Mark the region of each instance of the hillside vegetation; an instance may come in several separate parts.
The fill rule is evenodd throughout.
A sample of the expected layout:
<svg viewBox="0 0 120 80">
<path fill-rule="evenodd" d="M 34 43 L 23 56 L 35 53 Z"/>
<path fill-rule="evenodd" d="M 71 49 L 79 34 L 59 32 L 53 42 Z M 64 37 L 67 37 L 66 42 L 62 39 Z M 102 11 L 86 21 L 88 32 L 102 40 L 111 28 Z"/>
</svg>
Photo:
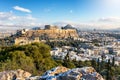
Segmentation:
<svg viewBox="0 0 120 80">
<path fill-rule="evenodd" d="M 16 46 L 6 47 L 1 47 L 0 50 L 0 71 L 11 70 L 20 69 L 24 69 L 22 70 L 28 71 L 34 74 L 39 74 L 39 75 L 46 71 L 47 70 L 48 70 L 58 65 L 57 64 L 51 57 L 50 54 L 50 48 L 49 46 L 42 43 L 32 43 L 34 44 L 30 44 L 21 46 L 14 45 Z"/>
<path fill-rule="evenodd" d="M 113 59 L 111 64 L 110 61 L 110 59 L 108 62 L 104 62 L 103 59 L 101 63 L 99 60 L 99 58 L 97 62 L 93 60 L 89 61 L 82 61 L 70 60 L 68 54 L 66 55 L 64 60 L 53 60 L 50 54 L 50 52 L 51 48 L 48 46 L 51 46 L 51 45 L 47 45 L 43 43 L 31 43 L 33 44 L 24 45 L 20 46 L 16 45 L 8 47 L 1 47 L 0 50 L 0 72 L 8 70 L 13 70 L 22 69 L 31 73 L 34 75 L 41 75 L 48 70 L 49 70 L 55 67 L 60 66 L 64 66 L 68 68 L 79 68 L 87 66 L 91 66 L 98 72 L 107 80 L 120 79 L 120 66 L 118 66 L 114 65 L 114 61 Z"/>
</svg>

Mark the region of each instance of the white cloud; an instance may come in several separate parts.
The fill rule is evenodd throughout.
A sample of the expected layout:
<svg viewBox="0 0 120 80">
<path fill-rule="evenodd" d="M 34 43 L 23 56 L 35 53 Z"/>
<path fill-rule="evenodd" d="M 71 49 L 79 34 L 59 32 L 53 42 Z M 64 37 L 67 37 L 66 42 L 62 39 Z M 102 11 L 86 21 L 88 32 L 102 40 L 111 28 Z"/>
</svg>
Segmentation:
<svg viewBox="0 0 120 80">
<path fill-rule="evenodd" d="M 100 19 L 90 21 L 89 24 L 93 24 L 94 27 L 100 29 L 98 28 L 103 29 L 113 29 L 120 28 L 120 17 L 101 17 L 103 18 L 98 18 Z"/>
<path fill-rule="evenodd" d="M 44 23 L 42 23 L 42 24 L 38 22 L 38 19 L 29 14 L 24 16 L 20 16 L 16 15 L 12 12 L 11 11 L 9 12 L 0 12 L 0 26 L 5 26 L 2 28 L 6 28 L 6 30 L 9 26 L 10 28 L 11 29 L 16 28 L 14 29 L 25 28 L 31 28 L 36 26 L 40 27 L 44 25 Z M 80 22 L 77 23 L 73 21 L 67 21 L 67 20 L 65 21 L 53 23 L 54 24 L 60 26 L 65 26 L 66 24 L 70 24 L 78 28 L 83 29 L 81 28 L 86 29 L 95 29 L 93 28 L 100 29 L 112 29 L 119 28 L 120 26 L 120 17 L 103 17 L 105 18 L 100 18 L 96 20 L 91 21 L 93 22 L 90 21 L 82 23 Z M 48 24 L 47 22 L 46 24 Z"/>
<path fill-rule="evenodd" d="M 0 26 L 6 26 L 2 28 L 11 27 L 12 30 L 14 28 L 12 27 L 23 28 L 27 28 L 36 26 L 40 26 L 43 24 L 40 24 L 37 20 L 37 18 L 35 18 L 31 15 L 30 14 L 28 15 L 22 16 L 18 16 L 14 14 L 13 15 L 13 11 L 11 14 L 11 10 L 10 12 L 0 12 Z"/>
<path fill-rule="evenodd" d="M 102 18 L 98 19 L 98 21 L 105 22 L 120 22 L 120 17 L 108 17 L 106 18 Z"/>
<path fill-rule="evenodd" d="M 73 25 L 78 28 L 83 29 L 95 29 L 93 28 L 100 29 L 115 29 L 120 28 L 120 17 L 105 17 L 107 18 L 103 17 L 105 18 L 99 18 L 99 19 L 86 22 L 82 23 L 78 22 L 78 23 L 67 21 L 69 22 L 66 21 L 53 23 L 56 25 L 61 26 L 66 26 L 64 25 L 69 24 Z"/>
<path fill-rule="evenodd" d="M 1 12 L 0 13 L 0 20 L 10 20 L 8 19 L 12 16 L 11 12 L 5 12 L 7 13 Z"/>
<path fill-rule="evenodd" d="M 24 12 L 31 13 L 31 10 L 21 7 L 17 6 L 12 7 L 16 10 Z"/>
</svg>

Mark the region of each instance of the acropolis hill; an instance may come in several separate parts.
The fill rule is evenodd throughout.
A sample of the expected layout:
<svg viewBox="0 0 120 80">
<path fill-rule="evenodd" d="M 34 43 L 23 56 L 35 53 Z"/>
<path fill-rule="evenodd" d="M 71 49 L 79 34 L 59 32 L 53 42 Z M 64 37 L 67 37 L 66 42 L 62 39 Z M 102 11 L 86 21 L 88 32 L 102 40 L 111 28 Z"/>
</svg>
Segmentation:
<svg viewBox="0 0 120 80">
<path fill-rule="evenodd" d="M 45 28 L 44 29 L 34 30 L 22 30 L 17 32 L 17 34 L 28 37 L 35 36 L 35 37 L 42 36 L 46 36 L 50 38 L 69 38 L 67 37 L 77 38 L 78 36 L 77 31 L 76 33 L 76 29 L 69 29 L 71 28 L 65 29 L 59 29 L 57 26 L 45 25 Z"/>
<path fill-rule="evenodd" d="M 16 45 L 17 44 L 20 44 L 21 42 L 27 44 L 28 43 L 35 42 L 39 42 L 39 40 L 43 40 L 50 39 L 50 40 L 59 39 L 74 38 L 74 39 L 78 38 L 78 35 L 76 29 L 75 30 L 72 26 L 71 28 L 71 25 L 67 25 L 64 27 L 59 29 L 57 26 L 47 25 L 46 24 L 44 29 L 31 30 L 27 30 L 25 29 L 17 31 L 16 36 L 17 34 L 17 36 L 14 41 Z"/>
</svg>

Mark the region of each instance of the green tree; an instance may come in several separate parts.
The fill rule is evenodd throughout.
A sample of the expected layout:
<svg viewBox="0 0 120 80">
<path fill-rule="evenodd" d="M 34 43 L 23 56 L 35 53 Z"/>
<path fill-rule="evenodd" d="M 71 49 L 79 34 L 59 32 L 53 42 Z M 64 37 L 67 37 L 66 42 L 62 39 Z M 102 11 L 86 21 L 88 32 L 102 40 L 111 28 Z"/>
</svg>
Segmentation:
<svg viewBox="0 0 120 80">
<path fill-rule="evenodd" d="M 115 64 L 115 57 L 113 57 L 112 60 L 112 66 L 116 65 Z"/>
<path fill-rule="evenodd" d="M 97 70 L 97 64 L 95 60 L 93 59 L 92 58 L 91 64 L 94 69 Z"/>
<path fill-rule="evenodd" d="M 16 45 L 8 47 L 2 47 L 2 49 L 0 51 L 0 71 L 9 70 L 22 69 L 30 72 L 34 74 L 38 74 L 40 75 L 47 70 L 48 70 L 56 66 L 58 64 L 51 58 L 50 53 L 50 47 L 48 45 L 41 43 L 31 43 L 33 44 L 23 45 L 22 46 Z"/>
<path fill-rule="evenodd" d="M 97 70 L 99 73 L 101 68 L 100 65 L 100 61 L 98 57 L 97 66 Z"/>
<path fill-rule="evenodd" d="M 75 68 L 75 66 L 69 58 L 69 54 L 68 52 L 63 61 L 63 64 L 62 65 L 68 68 Z"/>
<path fill-rule="evenodd" d="M 110 59 L 108 59 L 107 66 L 107 71 L 106 80 L 111 80 L 110 75 L 110 68 L 111 70 L 110 65 Z"/>
</svg>

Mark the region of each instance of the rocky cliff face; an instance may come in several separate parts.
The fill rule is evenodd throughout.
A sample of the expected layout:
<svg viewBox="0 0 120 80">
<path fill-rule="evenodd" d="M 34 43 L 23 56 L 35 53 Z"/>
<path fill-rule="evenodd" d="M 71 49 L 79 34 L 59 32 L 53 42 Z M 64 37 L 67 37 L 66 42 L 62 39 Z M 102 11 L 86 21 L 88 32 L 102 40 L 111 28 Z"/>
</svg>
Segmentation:
<svg viewBox="0 0 120 80">
<path fill-rule="evenodd" d="M 70 37 L 74 38 L 78 38 L 78 35 L 76 30 L 74 29 L 48 29 L 44 30 L 36 30 L 28 31 L 23 35 L 30 36 L 28 37 L 33 36 L 45 36 L 49 38 L 66 38 Z"/>
<path fill-rule="evenodd" d="M 70 27 L 69 29 L 69 25 L 65 27 L 65 29 L 51 28 L 44 29 L 34 30 L 23 30 L 25 29 L 18 31 L 17 30 L 16 36 L 19 37 L 19 36 L 26 37 L 31 37 L 36 36 L 34 37 L 38 36 L 37 37 L 43 36 L 42 37 L 57 38 L 66 38 L 70 37 L 74 38 L 78 38 L 78 35 L 76 29 Z"/>
<path fill-rule="evenodd" d="M 17 69 L 19 70 L 13 71 L 8 71 L 0 72 L 0 80 L 104 80 L 102 76 L 98 73 L 96 71 L 94 68 L 90 67 L 77 68 L 71 69 L 66 68 L 66 67 L 59 66 L 57 67 L 47 71 L 41 76 L 33 76 L 32 78 L 30 73 L 23 70 Z"/>
</svg>

